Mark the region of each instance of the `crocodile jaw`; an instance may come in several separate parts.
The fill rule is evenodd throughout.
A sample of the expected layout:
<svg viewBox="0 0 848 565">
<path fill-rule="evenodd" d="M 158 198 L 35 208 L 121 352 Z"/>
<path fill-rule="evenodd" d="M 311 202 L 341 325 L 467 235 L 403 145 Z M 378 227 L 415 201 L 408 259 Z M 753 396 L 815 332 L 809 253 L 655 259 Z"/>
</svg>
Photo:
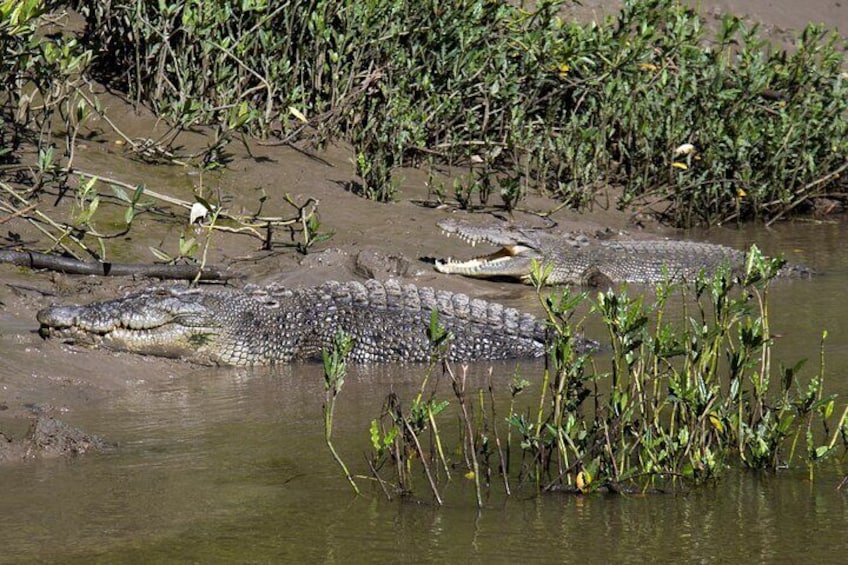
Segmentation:
<svg viewBox="0 0 848 565">
<path fill-rule="evenodd" d="M 195 362 L 212 364 L 217 361 L 211 356 L 205 354 L 206 346 L 214 339 L 215 335 L 210 328 L 208 333 L 199 332 L 197 328 L 190 329 L 174 325 L 148 330 L 135 330 L 119 328 L 103 333 L 95 333 L 79 327 L 58 328 L 42 325 L 39 332 L 42 337 L 57 339 L 66 343 L 94 347 L 101 347 L 115 351 L 122 351 L 169 358 L 188 358 Z"/>
<path fill-rule="evenodd" d="M 492 278 L 497 277 L 516 278 L 525 283 L 529 283 L 533 259 L 539 259 L 538 253 L 530 247 L 519 245 L 507 245 L 493 253 L 476 257 L 465 261 L 460 261 L 449 258 L 444 260 L 436 260 L 435 269 L 439 272 L 447 274 L 458 274 L 471 277 L 482 278 Z"/>
<path fill-rule="evenodd" d="M 43 309 L 36 314 L 40 324 L 39 333 L 42 337 L 58 339 L 68 343 L 136 353 L 174 358 L 188 358 L 199 363 L 212 363 L 217 361 L 208 354 L 209 346 L 217 337 L 221 330 L 207 323 L 201 323 L 202 310 L 184 311 L 185 305 L 167 295 L 165 290 L 162 294 L 162 308 L 148 308 L 143 312 L 132 307 L 132 302 L 121 300 L 87 306 L 55 306 Z M 107 311 L 102 304 L 113 305 Z"/>
</svg>

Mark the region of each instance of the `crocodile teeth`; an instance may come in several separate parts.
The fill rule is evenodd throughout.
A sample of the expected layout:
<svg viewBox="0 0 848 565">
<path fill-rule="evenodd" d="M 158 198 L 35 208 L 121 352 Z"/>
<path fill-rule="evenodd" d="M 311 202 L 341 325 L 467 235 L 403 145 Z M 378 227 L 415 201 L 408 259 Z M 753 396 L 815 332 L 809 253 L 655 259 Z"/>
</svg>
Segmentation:
<svg viewBox="0 0 848 565">
<path fill-rule="evenodd" d="M 137 331 L 143 331 L 153 329 L 159 327 L 161 324 L 154 322 L 145 321 L 143 318 L 134 316 L 126 320 L 122 320 L 116 325 L 115 329 L 123 329 Z"/>
</svg>

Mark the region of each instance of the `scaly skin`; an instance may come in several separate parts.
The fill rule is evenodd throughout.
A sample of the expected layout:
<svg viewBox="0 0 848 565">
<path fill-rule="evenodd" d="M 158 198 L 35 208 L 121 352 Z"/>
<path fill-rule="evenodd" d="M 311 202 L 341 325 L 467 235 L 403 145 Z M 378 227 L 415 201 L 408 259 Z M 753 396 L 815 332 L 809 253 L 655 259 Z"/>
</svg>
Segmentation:
<svg viewBox="0 0 848 565">
<path fill-rule="evenodd" d="M 437 224 L 447 236 L 456 235 L 471 244 L 486 243 L 502 247 L 499 251 L 466 261 L 438 260 L 434 266 L 438 272 L 481 278 L 513 278 L 529 284 L 533 260 L 552 266 L 547 284 L 572 284 L 600 286 L 624 282 L 655 284 L 668 278 L 692 280 L 703 271 L 709 275 L 722 266 L 740 270 L 744 265 L 745 253 L 726 246 L 688 241 L 662 240 L 591 240 L 584 237 L 558 236 L 543 230 L 508 226 L 476 226 L 448 218 Z M 812 275 L 812 271 L 805 267 L 795 265 L 782 268 L 780 275 L 802 277 Z"/>
<path fill-rule="evenodd" d="M 371 280 L 364 284 L 329 282 L 313 288 L 286 289 L 275 286 L 242 290 L 220 287 L 206 289 L 154 288 L 109 301 L 82 306 L 53 306 L 37 313 L 43 337 L 55 337 L 73 342 L 145 354 L 184 358 L 204 364 L 253 365 L 320 359 L 322 349 L 330 347 L 339 328 L 353 336 L 353 349 L 348 360 L 357 363 L 382 362 L 427 362 L 432 354 L 427 335 L 432 309 L 438 309 L 441 324 L 454 335 L 450 349 L 450 358 L 460 361 L 488 360 L 542 356 L 545 352 L 545 326 L 540 320 L 501 305 L 443 291 Z"/>
</svg>

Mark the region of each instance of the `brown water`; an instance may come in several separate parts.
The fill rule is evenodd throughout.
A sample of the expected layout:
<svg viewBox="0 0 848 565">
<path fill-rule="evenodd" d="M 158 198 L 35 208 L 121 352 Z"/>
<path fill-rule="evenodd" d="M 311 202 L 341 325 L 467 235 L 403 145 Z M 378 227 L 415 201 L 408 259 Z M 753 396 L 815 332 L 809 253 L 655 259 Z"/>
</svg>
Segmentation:
<svg viewBox="0 0 848 565">
<path fill-rule="evenodd" d="M 818 562 L 837 562 L 848 548 L 845 532 L 848 497 L 833 490 L 840 477 L 834 472 L 821 473 L 811 485 L 800 472 L 774 476 L 732 472 L 717 485 L 683 496 L 518 496 L 509 500 L 495 495 L 480 514 L 474 509 L 472 490 L 460 480 L 445 495 L 451 502 L 441 510 L 427 504 L 387 502 L 376 489 L 366 488 L 362 497 L 353 497 L 323 447 L 320 426 L 320 387 L 315 385 L 317 373 L 312 367 L 274 373 L 227 371 L 190 371 L 160 389 L 108 403 L 74 420 L 94 430 L 109 425 L 111 437 L 121 443 L 118 452 L 66 462 L 35 463 L 0 469 L 4 493 L 0 506 L 0 542 L 3 562 L 19 562 L 29 558 L 70 561 L 286 561 L 290 562 L 489 561 L 631 562 L 651 558 L 663 561 L 794 561 L 808 556 Z M 352 374 L 339 415 L 338 438 L 344 457 L 360 468 L 358 455 L 365 447 L 367 418 L 378 413 L 380 400 L 393 378 L 391 369 Z M 404 378 L 395 388 L 402 395 L 415 385 Z"/>
<path fill-rule="evenodd" d="M 321 372 L 313 365 L 254 370 L 200 368 L 179 363 L 92 351 L 72 353 L 31 336 L 33 325 L 15 317 L 0 317 L 2 367 L 0 386 L 6 401 L 51 403 L 74 425 L 118 443 L 116 451 L 67 461 L 38 461 L 0 467 L 0 561 L 129 562 L 352 562 L 423 561 L 598 562 L 843 562 L 848 551 L 848 492 L 835 490 L 848 465 L 822 467 L 811 484 L 803 469 L 775 475 L 733 471 L 716 484 L 682 496 L 535 496 L 527 489 L 508 499 L 495 487 L 482 512 L 476 511 L 472 484 L 459 477 L 445 490 L 446 507 L 437 508 L 428 501 L 424 483 L 418 485 L 423 501 L 386 501 L 379 489 L 362 480 L 363 496 L 354 497 L 323 443 Z M 777 356 L 788 361 L 809 356 L 805 377 L 816 368 L 821 329 L 829 330 L 826 352 L 828 388 L 848 396 L 848 253 L 843 245 L 847 226 L 793 224 L 768 233 L 757 229 L 710 232 L 709 239 L 741 246 L 754 239 L 770 249 L 800 250 L 789 258 L 808 262 L 826 273 L 815 280 L 775 284 L 771 298 L 774 331 L 783 334 Z M 416 390 L 424 369 L 413 365 L 354 368 L 339 399 L 335 443 L 355 473 L 367 471 L 361 455 L 368 447 L 368 423 L 379 414 L 384 396 L 392 389 L 408 401 Z M 513 365 L 496 365 L 495 385 L 505 397 Z M 531 307 L 533 299 L 528 289 L 514 302 Z M 539 366 L 524 365 L 523 374 L 535 381 Z M 475 367 L 474 375 L 484 374 L 487 367 Z"/>
</svg>

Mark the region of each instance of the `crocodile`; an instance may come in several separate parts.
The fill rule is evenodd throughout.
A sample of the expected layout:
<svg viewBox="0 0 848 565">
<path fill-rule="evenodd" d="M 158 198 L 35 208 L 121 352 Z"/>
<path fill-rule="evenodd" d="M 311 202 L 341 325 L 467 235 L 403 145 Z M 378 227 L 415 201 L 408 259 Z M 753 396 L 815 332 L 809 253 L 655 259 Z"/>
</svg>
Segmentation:
<svg viewBox="0 0 848 565">
<path fill-rule="evenodd" d="M 512 308 L 460 294 L 407 285 L 391 280 L 384 282 L 370 280 L 366 282 L 326 282 L 316 287 L 291 289 L 276 285 L 238 289 L 230 287 L 197 288 L 175 287 L 153 287 L 115 299 L 79 306 L 55 305 L 37 312 L 41 335 L 69 342 L 137 353 L 182 358 L 205 364 L 245 366 L 320 359 L 324 349 L 331 347 L 337 331 L 344 330 L 354 339 L 348 360 L 355 363 L 388 362 L 425 362 L 431 359 L 432 349 L 428 335 L 432 312 L 437 309 L 441 325 L 453 335 L 448 350 L 449 359 L 460 361 L 493 360 L 544 356 L 547 327 L 540 319 Z M 593 342 L 581 341 L 579 347 L 593 347 Z"/>
<path fill-rule="evenodd" d="M 450 259 L 436 260 L 435 269 L 442 273 L 463 275 L 478 278 L 505 278 L 531 283 L 532 261 L 551 265 L 550 274 L 546 280 L 547 284 L 571 284 L 591 286 L 605 286 L 624 282 L 654 284 L 670 278 L 692 280 L 702 272 L 710 275 L 723 265 L 735 270 L 742 270 L 747 253 L 723 245 L 681 240 L 609 240 L 591 239 L 583 235 L 558 235 L 542 229 L 516 226 L 478 226 L 452 219 L 445 219 L 436 224 L 448 237 L 455 235 L 474 246 L 483 243 L 502 247 L 497 252 L 464 261 Z M 782 276 L 807 277 L 813 274 L 812 270 L 801 265 L 785 265 L 778 274 Z"/>
</svg>

